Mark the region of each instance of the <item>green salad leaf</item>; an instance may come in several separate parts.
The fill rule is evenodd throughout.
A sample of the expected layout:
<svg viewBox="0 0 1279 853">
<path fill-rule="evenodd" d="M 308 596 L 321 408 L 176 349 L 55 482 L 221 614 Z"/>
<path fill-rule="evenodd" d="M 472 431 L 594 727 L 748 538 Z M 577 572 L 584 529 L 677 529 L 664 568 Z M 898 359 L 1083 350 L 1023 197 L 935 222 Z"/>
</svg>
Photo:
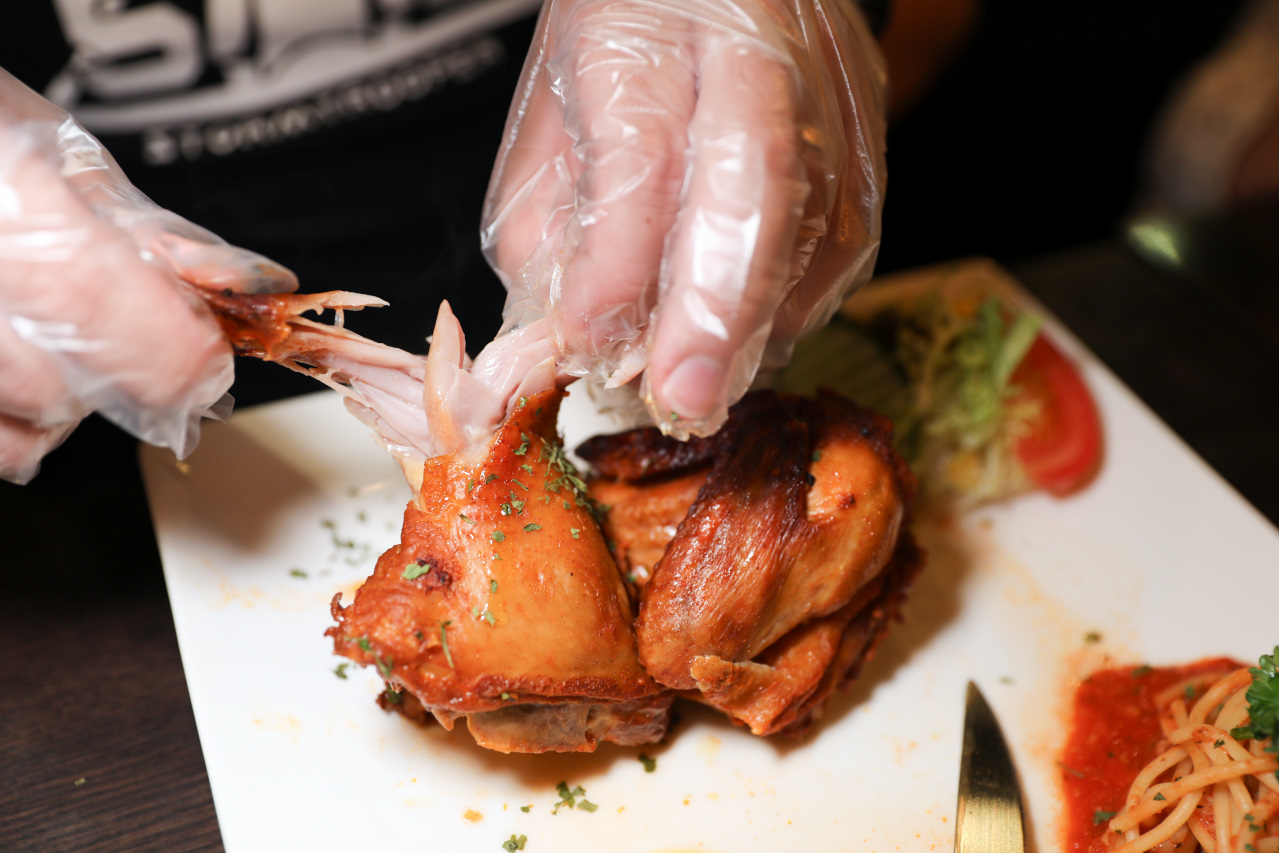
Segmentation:
<svg viewBox="0 0 1279 853">
<path fill-rule="evenodd" d="M 837 314 L 830 324 L 797 344 L 792 362 L 778 374 L 777 384 L 784 390 L 810 394 L 825 385 L 894 421 L 896 447 L 920 477 L 923 490 L 956 498 L 960 503 L 977 503 L 1025 490 L 1030 484 L 1011 450 L 1036 413 L 1012 379 L 1040 331 L 1040 318 L 1012 307 L 994 295 L 975 304 L 934 296 L 908 308 L 892 309 L 860 324 Z"/>
</svg>

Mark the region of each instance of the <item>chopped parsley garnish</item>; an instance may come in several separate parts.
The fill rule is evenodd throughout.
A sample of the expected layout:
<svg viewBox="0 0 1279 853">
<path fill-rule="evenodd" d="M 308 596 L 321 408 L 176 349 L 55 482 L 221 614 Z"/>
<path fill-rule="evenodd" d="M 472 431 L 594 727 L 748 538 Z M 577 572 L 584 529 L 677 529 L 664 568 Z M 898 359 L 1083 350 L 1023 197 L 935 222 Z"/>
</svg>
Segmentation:
<svg viewBox="0 0 1279 853">
<path fill-rule="evenodd" d="M 1218 739 L 1214 744 L 1214 748 L 1221 748 L 1225 743 L 1225 739 Z"/>
<path fill-rule="evenodd" d="M 1166 801 L 1166 797 L 1161 793 L 1156 793 L 1152 799 L 1155 801 Z"/>
<path fill-rule="evenodd" d="M 570 528 L 570 531 L 572 538 L 577 539 L 579 538 L 580 530 L 579 528 Z"/>
<path fill-rule="evenodd" d="M 1196 694 L 1196 688 L 1192 683 L 1191 685 L 1187 685 L 1184 691 L 1184 695 L 1187 700 L 1193 699 Z"/>
<path fill-rule="evenodd" d="M 459 513 L 459 518 L 468 524 L 475 525 L 477 522 L 465 514 L 463 513 Z"/>
<path fill-rule="evenodd" d="M 467 481 L 466 494 L 468 494 L 475 488 L 475 483 L 474 479 L 468 479 Z"/>
<path fill-rule="evenodd" d="M 480 616 L 491 626 L 495 626 L 496 620 L 494 614 L 490 611 L 486 609 Z"/>
<path fill-rule="evenodd" d="M 811 455 L 811 461 L 814 462 L 820 461 L 822 454 L 820 450 L 814 450 Z"/>
<path fill-rule="evenodd" d="M 393 659 L 389 657 L 385 660 L 379 655 L 375 655 L 375 662 L 378 670 L 384 679 L 389 679 L 393 666 Z"/>
<path fill-rule="evenodd" d="M 496 476 L 498 475 L 490 473 L 486 478 L 484 482 L 486 484 L 490 483 L 499 478 Z"/>
<path fill-rule="evenodd" d="M 526 532 L 530 532 L 540 530 L 541 526 L 535 523 L 529 523 L 524 526 L 523 529 Z"/>
<path fill-rule="evenodd" d="M 354 539 L 339 537 L 337 523 L 330 519 L 322 519 L 320 525 L 330 531 L 331 540 L 335 553 L 329 558 L 335 560 L 340 556 L 349 565 L 359 565 L 371 552 L 371 545 L 367 543 L 357 543 Z"/>
<path fill-rule="evenodd" d="M 1276 670 L 1276 660 L 1279 656 L 1279 646 L 1276 646 L 1271 655 L 1263 655 L 1259 660 L 1259 666 L 1249 669 L 1254 681 L 1247 692 L 1252 728 L 1263 737 L 1273 738 L 1279 731 L 1279 674 Z M 1279 746 L 1273 743 L 1267 751 L 1279 753 Z"/>
<path fill-rule="evenodd" d="M 356 641 L 360 649 L 365 652 L 369 652 L 371 648 L 369 640 L 366 636 L 361 636 Z"/>
<path fill-rule="evenodd" d="M 590 812 L 595 812 L 599 806 L 584 799 L 577 803 L 577 808 Z"/>
<path fill-rule="evenodd" d="M 1152 671 L 1152 668 L 1148 665 L 1141 665 L 1133 669 L 1130 674 L 1133 677 L 1141 677 L 1146 675 Z"/>
<path fill-rule="evenodd" d="M 1276 671 L 1276 661 L 1279 657 L 1279 646 L 1275 646 L 1272 654 L 1260 656 L 1258 667 L 1250 668 L 1252 682 L 1246 693 L 1249 708 L 1250 726 L 1233 728 L 1230 733 L 1235 739 L 1270 739 L 1270 743 L 1264 750 L 1271 754 L 1279 754 L 1279 675 Z M 1279 770 L 1275 775 L 1279 779 Z"/>
<path fill-rule="evenodd" d="M 504 691 L 500 694 L 500 698 L 504 701 L 508 700 L 512 697 L 510 693 Z"/>
<path fill-rule="evenodd" d="M 422 559 L 408 565 L 404 570 L 401 577 L 406 580 L 413 580 L 428 573 L 432 570 L 431 564 L 427 563 Z"/>
<path fill-rule="evenodd" d="M 571 461 L 567 456 L 562 446 L 558 444 L 549 444 L 547 450 L 548 477 L 543 484 L 543 489 L 557 495 L 566 484 L 574 491 L 574 500 L 577 505 L 586 508 L 598 522 L 602 520 L 603 509 L 588 495 L 586 484 Z M 570 504 L 564 500 L 564 508 L 569 510 Z M 558 476 L 548 476 L 552 472 L 558 472 Z"/>
<path fill-rule="evenodd" d="M 401 692 L 388 686 L 383 692 L 383 695 L 386 701 L 391 704 L 397 705 L 401 704 L 403 698 Z"/>
<path fill-rule="evenodd" d="M 447 635 L 447 627 L 451 625 L 451 621 L 445 621 L 440 624 L 440 635 L 441 645 L 447 661 L 450 668 L 455 668 L 454 664 L 448 644 Z"/>
<path fill-rule="evenodd" d="M 520 810 L 525 813 L 530 812 L 532 805 L 528 805 L 520 806 Z"/>
<path fill-rule="evenodd" d="M 291 568 L 289 572 L 290 576 L 298 578 L 306 579 L 309 575 L 304 570 L 294 567 L 296 568 Z"/>
<path fill-rule="evenodd" d="M 552 814 L 556 814 L 560 808 L 565 807 L 571 809 L 577 806 L 577 798 L 583 798 L 583 804 L 587 803 L 584 799 L 585 791 L 580 785 L 574 786 L 571 790 L 568 786 L 566 782 L 562 781 L 557 785 L 557 791 L 561 800 L 552 807 Z M 588 811 L 593 811 L 598 807 L 593 804 L 588 804 L 592 807 L 585 809 Z"/>
<path fill-rule="evenodd" d="M 1084 636 L 1084 643 L 1093 644 L 1100 642 L 1102 639 L 1102 635 L 1096 631 L 1089 631 Z"/>
<path fill-rule="evenodd" d="M 473 618 L 480 619 L 480 612 L 478 607 L 473 605 L 470 609 L 470 612 Z"/>
<path fill-rule="evenodd" d="M 669 419 L 673 422 L 680 420 L 680 415 L 676 411 L 672 410 L 669 413 Z"/>
<path fill-rule="evenodd" d="M 348 678 L 346 671 L 350 664 L 348 663 L 339 663 L 334 670 L 334 674 L 339 678 L 345 680 Z"/>
<path fill-rule="evenodd" d="M 531 465 L 525 463 L 519 467 L 527 472 L 527 473 L 531 474 L 533 473 L 533 469 Z"/>
<path fill-rule="evenodd" d="M 1078 778 L 1083 779 L 1088 778 L 1086 774 L 1079 770 L 1069 766 L 1060 761 L 1056 761 L 1057 765 L 1064 771 Z"/>
<path fill-rule="evenodd" d="M 1094 826 L 1110 821 L 1117 813 L 1117 811 L 1110 811 L 1094 810 L 1093 820 Z"/>
<path fill-rule="evenodd" d="M 501 531 L 495 531 L 497 530 L 491 532 L 492 539 L 496 542 L 502 542 L 505 538 L 505 534 Z"/>
<path fill-rule="evenodd" d="M 74 781 L 72 785 L 79 786 L 86 784 L 86 777 L 80 777 Z"/>
<path fill-rule="evenodd" d="M 525 491 L 529 491 L 529 488 L 521 482 L 513 478 L 511 482 L 518 486 Z"/>
<path fill-rule="evenodd" d="M 502 843 L 503 849 L 509 853 L 520 850 L 524 850 L 527 842 L 527 835 L 518 835 L 512 834 L 509 840 Z"/>
<path fill-rule="evenodd" d="M 519 399 L 518 404 L 519 408 L 523 408 L 527 402 L 527 397 L 521 396 Z"/>
<path fill-rule="evenodd" d="M 490 592 L 495 593 L 498 588 L 498 583 L 495 579 L 491 579 L 490 584 Z"/>
<path fill-rule="evenodd" d="M 642 764 L 646 773 L 653 773 L 656 769 L 657 763 L 656 759 L 651 757 L 646 754 L 639 754 L 638 759 Z"/>
</svg>

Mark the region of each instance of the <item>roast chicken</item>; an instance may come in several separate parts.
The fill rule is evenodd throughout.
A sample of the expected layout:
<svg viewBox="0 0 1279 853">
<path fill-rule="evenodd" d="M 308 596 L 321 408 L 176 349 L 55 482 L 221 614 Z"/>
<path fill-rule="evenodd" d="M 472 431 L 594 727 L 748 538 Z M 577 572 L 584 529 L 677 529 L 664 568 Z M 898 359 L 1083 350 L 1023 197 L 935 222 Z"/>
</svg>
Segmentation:
<svg viewBox="0 0 1279 853">
<path fill-rule="evenodd" d="M 577 451 L 599 472 L 591 482 L 592 497 L 610 507 L 602 524 L 639 603 L 635 627 L 641 662 L 655 681 L 717 708 L 760 735 L 805 732 L 834 688 L 852 679 L 900 608 L 908 588 L 923 562 L 905 526 L 915 489 L 914 478 L 892 448 L 888 422 L 827 391 L 808 399 L 765 391 L 751 393 L 733 408 L 725 425 L 717 435 L 682 444 L 651 429 L 591 440 Z"/>
<path fill-rule="evenodd" d="M 567 378 L 558 373 L 552 335 L 532 325 L 500 337 L 470 361 L 457 320 L 443 305 L 427 357 L 412 355 L 300 316 L 304 310 L 359 308 L 381 302 L 354 294 L 244 296 L 202 292 L 238 352 L 276 361 L 312 375 L 346 395 L 348 408 L 372 427 L 403 468 L 413 490 L 398 543 L 386 551 L 349 606 L 334 597 L 331 636 L 336 654 L 376 668 L 386 685 L 382 706 L 451 729 L 461 717 L 478 744 L 503 752 L 592 751 L 603 741 L 629 745 L 655 742 L 666 733 L 673 699 L 684 696 L 715 707 L 756 734 L 803 734 L 819 715 L 832 692 L 854 678 L 895 617 L 923 560 L 907 529 L 916 483 L 892 447 L 888 422 L 829 392 L 811 399 L 756 391 L 734 407 L 719 434 L 682 443 L 651 428 L 593 439 L 577 450 L 593 469 L 586 477 L 574 467 L 557 436 L 556 419 Z"/>
<path fill-rule="evenodd" d="M 604 741 L 633 745 L 658 740 L 665 731 L 672 696 L 640 667 L 628 596 L 577 475 L 558 444 L 555 429 L 560 393 L 553 389 L 526 398 L 501 427 L 481 459 L 450 453 L 426 460 L 421 490 L 406 510 L 400 544 L 385 552 L 349 608 L 333 603 L 335 651 L 358 662 L 377 666 L 392 691 L 385 700 L 393 705 L 404 691 L 448 729 L 462 715 L 477 743 L 504 752 L 585 751 Z"/>
</svg>

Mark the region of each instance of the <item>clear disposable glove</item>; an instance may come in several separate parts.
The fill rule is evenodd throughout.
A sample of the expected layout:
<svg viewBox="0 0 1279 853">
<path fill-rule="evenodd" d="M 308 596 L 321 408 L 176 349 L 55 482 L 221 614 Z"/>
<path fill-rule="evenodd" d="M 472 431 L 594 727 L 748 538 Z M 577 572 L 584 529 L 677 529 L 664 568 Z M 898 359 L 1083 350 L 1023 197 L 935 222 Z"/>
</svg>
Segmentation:
<svg viewBox="0 0 1279 853">
<path fill-rule="evenodd" d="M 59 444 L 83 417 L 96 410 L 146 442 L 171 447 L 181 457 L 195 445 L 200 417 L 215 413 L 233 379 L 231 352 L 212 317 L 178 286 L 178 277 L 207 286 L 255 293 L 294 290 L 297 281 L 289 271 L 256 254 L 232 246 L 150 201 L 129 182 L 105 148 L 68 116 L 0 69 L 0 478 L 22 483 L 34 476 L 44 455 Z"/>
<path fill-rule="evenodd" d="M 564 370 L 617 388 L 642 375 L 638 389 L 653 421 L 679 437 L 714 432 L 760 368 L 786 363 L 796 338 L 827 321 L 843 297 L 869 278 L 878 250 L 884 178 L 884 67 L 875 42 L 852 0 L 548 0 L 523 73 L 489 188 L 482 225 L 485 252 L 509 290 L 504 331 L 550 318 Z"/>
</svg>

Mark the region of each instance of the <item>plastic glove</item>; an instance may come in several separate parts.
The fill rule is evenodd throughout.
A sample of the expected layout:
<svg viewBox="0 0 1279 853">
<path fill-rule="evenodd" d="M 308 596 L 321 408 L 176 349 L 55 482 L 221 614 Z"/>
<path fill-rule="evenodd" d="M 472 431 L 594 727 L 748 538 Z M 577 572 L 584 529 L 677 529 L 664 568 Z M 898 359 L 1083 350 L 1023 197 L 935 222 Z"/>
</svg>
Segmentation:
<svg viewBox="0 0 1279 853">
<path fill-rule="evenodd" d="M 509 289 L 504 331 L 550 317 L 565 371 L 618 387 L 643 373 L 639 390 L 651 417 L 664 431 L 683 437 L 714 432 L 761 367 L 784 364 L 797 337 L 827 321 L 843 297 L 869 278 L 878 250 L 884 176 L 884 74 L 881 56 L 858 9 L 840 0 L 548 0 L 523 73 L 486 198 L 482 237 L 488 258 Z"/>
<path fill-rule="evenodd" d="M 181 457 L 195 445 L 200 417 L 212 413 L 232 383 L 232 356 L 214 320 L 176 285 L 178 276 L 208 286 L 255 292 L 294 290 L 297 281 L 289 271 L 258 255 L 235 247 L 154 204 L 131 185 L 107 151 L 72 119 L 0 69 L 0 478 L 25 483 L 37 472 L 41 458 L 60 443 L 83 417 L 96 410 L 145 441 L 172 448 Z"/>
</svg>

